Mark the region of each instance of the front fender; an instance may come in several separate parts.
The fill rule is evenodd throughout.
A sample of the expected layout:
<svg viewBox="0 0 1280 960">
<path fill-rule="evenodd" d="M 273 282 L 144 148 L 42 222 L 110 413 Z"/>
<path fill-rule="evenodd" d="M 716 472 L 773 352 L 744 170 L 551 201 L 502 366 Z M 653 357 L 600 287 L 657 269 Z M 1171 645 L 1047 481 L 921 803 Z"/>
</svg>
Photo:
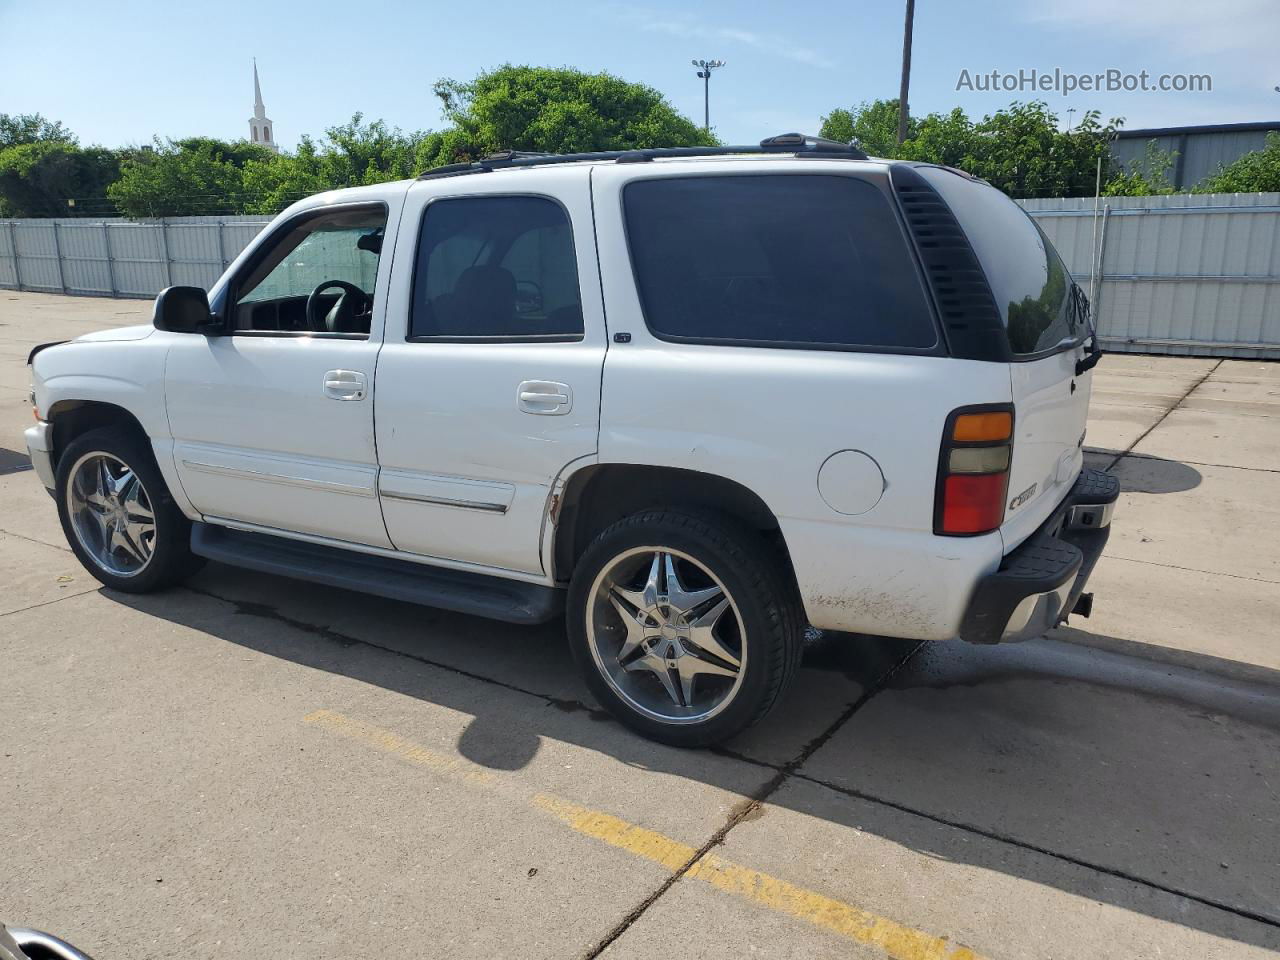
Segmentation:
<svg viewBox="0 0 1280 960">
<path fill-rule="evenodd" d="M 66 406 L 90 402 L 102 403 L 121 408 L 133 416 L 151 439 L 168 439 L 169 430 L 164 401 L 164 362 L 167 346 L 146 341 L 66 343 L 43 351 L 32 359 L 33 385 L 37 410 L 42 419 L 52 419 Z"/>
</svg>

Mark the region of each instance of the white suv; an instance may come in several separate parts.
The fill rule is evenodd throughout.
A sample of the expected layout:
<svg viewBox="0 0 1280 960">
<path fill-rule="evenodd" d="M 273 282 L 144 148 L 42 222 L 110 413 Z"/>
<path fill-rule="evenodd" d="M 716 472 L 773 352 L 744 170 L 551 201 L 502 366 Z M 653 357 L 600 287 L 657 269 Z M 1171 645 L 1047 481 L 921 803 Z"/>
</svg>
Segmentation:
<svg viewBox="0 0 1280 960">
<path fill-rule="evenodd" d="M 989 643 L 1038 635 L 1091 603 L 1082 588 L 1104 544 L 1118 487 L 1110 476 L 1081 468 L 1095 344 L 1084 299 L 1038 227 L 1003 193 L 955 169 L 869 159 L 850 146 L 787 134 L 752 148 L 688 148 L 570 156 L 504 155 L 433 171 L 413 181 L 334 191 L 293 204 L 239 256 L 211 291 L 173 286 L 158 296 L 153 325 L 98 333 L 32 353 L 36 424 L 26 438 L 37 473 L 54 495 L 69 544 L 91 573 L 113 589 L 141 592 L 175 583 L 207 559 L 525 624 L 566 614 L 570 643 L 594 695 L 624 722 L 653 738 L 684 745 L 718 742 L 763 717 L 799 664 L 804 627 L 911 638 Z"/>
</svg>

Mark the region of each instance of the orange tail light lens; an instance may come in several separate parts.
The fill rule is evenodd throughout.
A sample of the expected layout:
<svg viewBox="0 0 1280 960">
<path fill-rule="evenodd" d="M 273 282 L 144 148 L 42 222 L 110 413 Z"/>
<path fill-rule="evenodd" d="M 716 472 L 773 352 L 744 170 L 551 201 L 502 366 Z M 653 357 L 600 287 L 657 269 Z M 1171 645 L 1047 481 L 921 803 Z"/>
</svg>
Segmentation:
<svg viewBox="0 0 1280 960">
<path fill-rule="evenodd" d="M 996 411 L 995 412 L 963 413 L 954 416 L 951 439 L 958 443 L 987 443 L 1008 441 L 1012 435 L 1012 411 Z"/>
</svg>

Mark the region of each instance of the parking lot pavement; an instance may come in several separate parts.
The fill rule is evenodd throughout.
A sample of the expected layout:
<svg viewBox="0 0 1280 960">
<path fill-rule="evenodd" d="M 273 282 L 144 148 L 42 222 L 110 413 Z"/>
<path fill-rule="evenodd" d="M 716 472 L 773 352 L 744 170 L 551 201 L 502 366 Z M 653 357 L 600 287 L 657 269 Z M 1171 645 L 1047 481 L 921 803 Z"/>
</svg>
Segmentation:
<svg viewBox="0 0 1280 960">
<path fill-rule="evenodd" d="M 100 590 L 67 552 L 50 502 L 23 461 L 26 349 L 110 322 L 115 310 L 146 318 L 149 304 L 0 293 L 0 445 L 16 458 L 0 471 L 0 850 L 0 909 L 5 922 L 49 928 L 104 960 L 111 958 L 338 954 L 557 957 L 739 956 L 976 957 L 1252 957 L 1280 952 L 1280 637 L 1280 535 L 1276 365 L 1108 355 L 1096 375 L 1089 462 L 1117 472 L 1126 488 L 1107 555 L 1094 577 L 1095 614 L 1036 642 L 991 648 L 824 635 L 811 639 L 797 687 L 767 722 L 719 751 L 676 751 L 633 737 L 601 713 L 577 680 L 559 628 L 518 628 L 210 565 L 186 588 L 139 599 Z"/>
</svg>

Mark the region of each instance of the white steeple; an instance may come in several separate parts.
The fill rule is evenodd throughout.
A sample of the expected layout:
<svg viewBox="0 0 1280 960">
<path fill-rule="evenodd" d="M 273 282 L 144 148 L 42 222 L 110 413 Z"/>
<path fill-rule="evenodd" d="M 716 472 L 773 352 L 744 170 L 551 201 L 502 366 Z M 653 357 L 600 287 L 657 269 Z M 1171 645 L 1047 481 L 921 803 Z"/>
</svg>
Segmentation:
<svg viewBox="0 0 1280 960">
<path fill-rule="evenodd" d="M 273 139 L 274 123 L 266 117 L 260 87 L 256 63 L 256 58 L 254 58 L 253 67 L 254 88 L 255 94 L 254 115 L 249 121 L 251 129 L 250 142 L 260 145 L 274 152 L 279 152 L 279 148 Z"/>
</svg>

